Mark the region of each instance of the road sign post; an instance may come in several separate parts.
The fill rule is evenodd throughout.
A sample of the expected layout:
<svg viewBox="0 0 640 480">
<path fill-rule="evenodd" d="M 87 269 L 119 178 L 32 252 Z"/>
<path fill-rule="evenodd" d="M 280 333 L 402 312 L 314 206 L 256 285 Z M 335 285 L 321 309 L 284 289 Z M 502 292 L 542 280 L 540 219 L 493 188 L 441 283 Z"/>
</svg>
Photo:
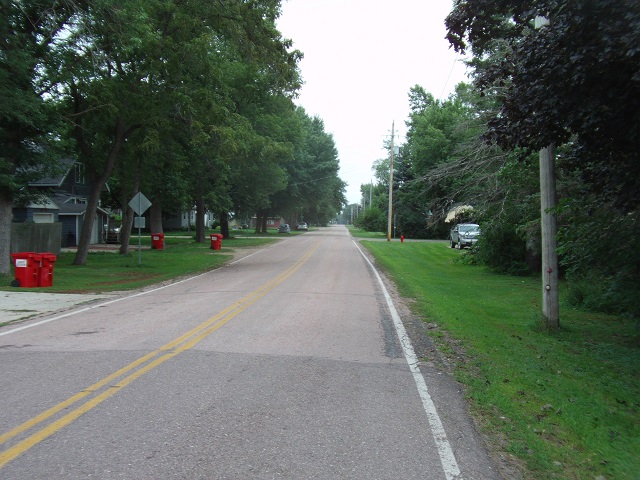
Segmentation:
<svg viewBox="0 0 640 480">
<path fill-rule="evenodd" d="M 131 200 L 128 204 L 134 211 L 138 216 L 142 216 L 142 215 L 152 204 L 142 192 L 138 192 Z M 141 226 L 142 222 L 138 221 L 138 264 L 141 265 Z"/>
</svg>

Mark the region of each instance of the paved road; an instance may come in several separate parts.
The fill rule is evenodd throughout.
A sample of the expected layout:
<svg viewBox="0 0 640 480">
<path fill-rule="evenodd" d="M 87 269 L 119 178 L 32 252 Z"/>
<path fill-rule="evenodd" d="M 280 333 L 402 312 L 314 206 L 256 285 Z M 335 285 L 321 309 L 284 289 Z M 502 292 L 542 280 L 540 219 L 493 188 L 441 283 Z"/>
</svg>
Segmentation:
<svg viewBox="0 0 640 480">
<path fill-rule="evenodd" d="M 0 479 L 84 478 L 117 479 L 308 479 L 498 479 L 498 475 L 466 417 L 458 386 L 431 365 L 418 363 L 392 303 L 375 272 L 344 228 L 336 226 L 288 239 L 222 269 L 90 309 L 79 307 L 76 314 L 32 320 L 33 327 L 19 330 L 12 326 L 0 328 Z"/>
</svg>

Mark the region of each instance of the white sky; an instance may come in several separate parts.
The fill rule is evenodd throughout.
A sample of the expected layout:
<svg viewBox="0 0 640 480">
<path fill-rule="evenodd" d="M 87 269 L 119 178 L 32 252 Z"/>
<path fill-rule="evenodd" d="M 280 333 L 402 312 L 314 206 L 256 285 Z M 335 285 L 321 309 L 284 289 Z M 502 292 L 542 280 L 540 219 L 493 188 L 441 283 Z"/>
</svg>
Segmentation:
<svg viewBox="0 0 640 480">
<path fill-rule="evenodd" d="M 295 47 L 305 54 L 300 66 L 304 84 L 296 103 L 302 106 L 310 116 L 319 116 L 324 122 L 326 132 L 333 134 L 340 161 L 340 177 L 349 184 L 345 194 L 350 204 L 360 202 L 360 185 L 371 182 L 373 161 L 387 156 L 382 143 L 391 136 L 391 123 L 395 121 L 396 143 L 403 143 L 409 111 L 408 94 L 411 87 L 418 83 L 437 98 L 446 99 L 460 81 L 466 81 L 464 65 L 445 39 L 444 19 L 452 8 L 452 0 L 282 0 L 282 14 L 276 25 L 284 37 L 292 39 Z"/>
</svg>

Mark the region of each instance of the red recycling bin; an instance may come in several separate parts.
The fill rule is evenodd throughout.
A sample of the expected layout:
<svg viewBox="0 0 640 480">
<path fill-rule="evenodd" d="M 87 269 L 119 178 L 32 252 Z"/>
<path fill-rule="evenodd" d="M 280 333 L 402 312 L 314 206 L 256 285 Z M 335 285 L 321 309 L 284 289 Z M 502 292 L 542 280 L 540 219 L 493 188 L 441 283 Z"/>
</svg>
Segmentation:
<svg viewBox="0 0 640 480">
<path fill-rule="evenodd" d="M 222 243 L 223 235 L 219 234 L 210 234 L 211 242 L 211 246 L 210 248 L 214 250 L 220 250 L 222 246 Z"/>
<path fill-rule="evenodd" d="M 156 234 L 152 234 L 152 249 L 163 250 L 164 248 L 164 234 L 162 233 L 154 233 Z"/>
<path fill-rule="evenodd" d="M 34 252 L 18 252 L 11 255 L 15 269 L 14 276 L 17 286 L 25 288 L 32 288 L 38 286 L 40 264 L 42 255 Z"/>
<path fill-rule="evenodd" d="M 38 277 L 38 287 L 49 287 L 53 285 L 53 281 L 54 265 L 56 261 L 56 255 L 51 253 L 46 252 L 41 254 L 41 260 Z"/>
</svg>

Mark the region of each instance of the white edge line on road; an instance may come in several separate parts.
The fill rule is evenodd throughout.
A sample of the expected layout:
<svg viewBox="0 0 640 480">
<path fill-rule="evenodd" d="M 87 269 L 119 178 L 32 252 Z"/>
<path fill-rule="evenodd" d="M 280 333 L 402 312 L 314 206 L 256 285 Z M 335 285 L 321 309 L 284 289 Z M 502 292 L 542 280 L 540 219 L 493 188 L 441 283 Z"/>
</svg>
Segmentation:
<svg viewBox="0 0 640 480">
<path fill-rule="evenodd" d="M 391 315 L 407 362 L 411 371 L 426 414 L 428 419 L 444 472 L 447 480 L 461 480 L 461 473 L 445 431 L 433 401 L 428 391 L 426 383 L 418 365 L 419 362 L 405 328 L 381 277 L 374 266 L 361 249 L 357 242 L 351 239 L 362 256 L 371 268 L 381 288 Z"/>
<path fill-rule="evenodd" d="M 210 273 L 216 270 L 212 270 L 197 275 L 149 290 L 111 300 L 76 310 L 60 315 L 2 332 L 0 332 L 0 337 L 9 334 L 55 321 L 94 309 L 103 307 L 121 301 L 159 291 L 165 288 L 193 280 Z M 234 261 L 221 267 L 222 268 L 236 264 L 248 258 L 272 247 L 275 243 L 265 248 Z"/>
</svg>

